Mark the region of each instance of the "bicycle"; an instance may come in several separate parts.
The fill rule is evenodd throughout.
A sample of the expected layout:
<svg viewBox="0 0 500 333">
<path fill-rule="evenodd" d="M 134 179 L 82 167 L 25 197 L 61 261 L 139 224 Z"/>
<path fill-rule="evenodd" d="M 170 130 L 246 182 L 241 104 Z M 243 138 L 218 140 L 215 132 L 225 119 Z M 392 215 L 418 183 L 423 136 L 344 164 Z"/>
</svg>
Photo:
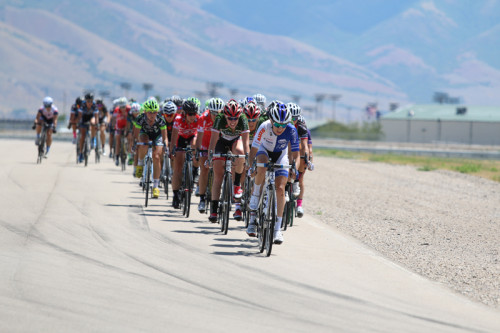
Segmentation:
<svg viewBox="0 0 500 333">
<path fill-rule="evenodd" d="M 259 247 L 259 252 L 263 254 L 264 248 L 266 251 L 267 258 L 271 255 L 273 242 L 274 230 L 277 214 L 277 203 L 275 181 L 275 169 L 280 168 L 291 168 L 291 165 L 277 164 L 270 162 L 266 163 L 257 163 L 256 167 L 266 167 L 265 179 L 263 184 L 264 186 L 259 198 L 259 203 L 257 211 L 257 217 L 258 221 L 257 226 L 257 235 Z"/>
<path fill-rule="evenodd" d="M 244 183 L 244 190 L 241 201 L 241 208 L 243 216 L 242 217 L 245 222 L 245 228 L 248 228 L 250 217 L 249 207 L 249 203 L 251 196 L 251 191 L 253 187 L 254 183 L 254 179 L 251 177 L 250 172 L 247 172 Z"/>
<path fill-rule="evenodd" d="M 101 142 L 100 137 L 99 126 L 96 126 L 96 130 L 95 145 L 94 149 L 95 151 L 95 160 L 96 164 L 99 163 L 100 163 L 101 149 Z"/>
<path fill-rule="evenodd" d="M 169 151 L 167 147 L 166 153 L 165 151 L 164 157 L 161 175 L 161 179 L 163 183 L 164 189 L 166 196 L 167 201 L 169 198 L 168 189 L 171 182 L 172 172 L 171 165 L 171 161 L 169 155 Z"/>
<path fill-rule="evenodd" d="M 229 213 L 231 210 L 231 206 L 233 194 L 232 187 L 233 187 L 232 174 L 232 164 L 236 158 L 249 158 L 245 155 L 232 154 L 229 150 L 229 152 L 225 154 L 213 154 L 212 157 L 220 157 L 225 159 L 225 170 L 221 187 L 221 195 L 219 203 L 218 221 L 221 225 L 221 231 L 226 235 L 228 231 Z"/>
<path fill-rule="evenodd" d="M 149 206 L 148 205 L 149 193 L 151 187 L 152 179 L 152 173 L 153 165 L 152 152 L 153 142 L 149 141 L 148 143 L 138 142 L 137 145 L 147 145 L 148 149 L 147 153 L 144 159 L 144 166 L 143 173 L 141 181 L 143 190 L 145 193 L 145 207 Z M 123 160 L 122 162 L 122 168 L 123 166 Z M 152 192 L 151 195 L 152 197 Z"/>
<path fill-rule="evenodd" d="M 285 205 L 283 215 L 283 229 L 286 230 L 288 226 L 293 226 L 294 217 L 296 216 L 296 199 L 294 195 L 293 194 L 293 187 L 291 182 L 287 182 L 285 189 L 285 197 L 289 199 L 285 203 Z"/>
<path fill-rule="evenodd" d="M 122 172 L 123 171 L 125 171 L 127 162 L 127 143 L 126 136 L 124 131 L 122 131 L 120 139 L 120 148 L 119 155 L 121 167 Z"/>
<path fill-rule="evenodd" d="M 185 151 L 185 159 L 183 167 L 182 176 L 182 181 L 180 190 L 181 196 L 180 205 L 186 218 L 189 217 L 190 211 L 191 197 L 193 190 L 193 177 L 192 173 L 193 163 L 193 153 L 195 150 L 189 145 L 185 148 L 177 148 L 176 151 Z"/>
<path fill-rule="evenodd" d="M 46 142 L 47 132 L 52 126 L 52 125 L 45 122 L 43 122 L 39 140 L 38 149 L 37 164 L 41 164 L 43 159 L 45 156 L 45 150 Z"/>
<path fill-rule="evenodd" d="M 83 153 L 84 161 L 84 166 L 86 167 L 88 164 L 88 158 L 90 154 L 90 135 L 89 133 L 90 129 L 87 129 L 84 139 L 84 143 L 82 153 Z"/>
</svg>

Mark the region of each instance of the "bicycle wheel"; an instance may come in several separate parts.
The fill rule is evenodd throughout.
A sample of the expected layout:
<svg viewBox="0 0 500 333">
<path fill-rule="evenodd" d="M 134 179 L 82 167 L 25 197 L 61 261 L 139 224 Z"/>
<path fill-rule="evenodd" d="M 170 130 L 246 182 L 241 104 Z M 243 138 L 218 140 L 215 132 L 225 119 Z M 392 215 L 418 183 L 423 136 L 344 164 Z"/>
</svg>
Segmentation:
<svg viewBox="0 0 500 333">
<path fill-rule="evenodd" d="M 122 171 L 125 171 L 126 167 L 126 159 L 127 155 L 126 153 L 127 149 L 126 144 L 126 139 L 125 141 L 124 136 L 122 133 L 121 140 L 120 159 L 121 167 Z"/>
<path fill-rule="evenodd" d="M 229 214 L 231 209 L 232 185 L 232 178 L 230 173 L 227 173 L 226 176 L 224 184 L 224 195 L 222 198 L 223 211 L 222 214 L 223 222 L 221 227 L 224 234 L 227 234 L 228 230 L 229 218 Z"/>
<path fill-rule="evenodd" d="M 90 149 L 90 138 L 87 129 L 87 131 L 84 143 L 84 162 L 85 168 L 88 164 L 88 160 Z"/>
<path fill-rule="evenodd" d="M 274 191 L 270 191 L 268 204 L 269 204 L 267 217 L 266 222 L 266 238 L 265 240 L 266 256 L 269 257 L 272 251 L 273 240 L 275 223 L 276 219 L 276 197 Z"/>
<path fill-rule="evenodd" d="M 266 218 L 264 213 L 260 207 L 259 209 L 256 213 L 257 215 L 256 220 L 258 228 L 257 239 L 258 237 L 259 251 L 261 253 L 263 253 L 265 246 L 266 233 L 265 224 L 265 220 Z"/>
<path fill-rule="evenodd" d="M 96 145 L 94 149 L 95 149 L 95 160 L 96 164 L 100 162 L 100 153 L 101 147 L 100 138 L 100 134 L 101 133 L 97 132 L 96 137 Z"/>
<path fill-rule="evenodd" d="M 185 176 L 185 180 L 184 195 L 185 214 L 184 214 L 186 218 L 189 217 L 190 209 L 191 198 L 192 188 L 192 169 L 189 163 L 188 162 Z"/>
<path fill-rule="evenodd" d="M 206 194 L 205 199 L 207 209 L 205 211 L 206 214 L 208 214 L 210 210 L 211 198 L 211 193 L 213 181 L 213 170 L 211 167 L 209 170 L 208 177 L 207 186 L 205 194 Z"/>
<path fill-rule="evenodd" d="M 164 190 L 166 197 L 167 201 L 169 198 L 168 189 L 169 185 L 170 175 L 170 159 L 166 154 L 164 158 L 163 169 L 163 176 L 162 181 L 163 179 Z"/>
<path fill-rule="evenodd" d="M 252 178 L 247 175 L 245 178 L 245 187 L 243 195 L 241 208 L 243 214 L 243 218 L 245 222 L 245 228 L 247 228 L 248 227 L 250 214 L 249 209 L 249 203 L 251 195 L 251 190 L 252 184 L 251 179 Z"/>
<path fill-rule="evenodd" d="M 41 164 L 42 162 L 45 149 L 46 134 L 45 125 L 46 124 L 42 124 L 42 131 L 39 140 L 38 149 L 37 164 Z"/>
<path fill-rule="evenodd" d="M 150 188 L 151 178 L 151 160 L 148 156 L 145 169 L 146 173 L 145 181 L 145 207 L 149 206 L 148 205 L 149 192 Z"/>
<path fill-rule="evenodd" d="M 282 226 L 283 230 L 286 230 L 288 226 L 289 222 L 289 212 L 291 204 L 292 199 L 290 195 L 291 195 L 290 190 L 290 183 L 287 182 L 286 186 L 285 187 L 285 195 L 289 194 L 288 195 L 289 201 L 287 202 L 285 202 L 284 210 L 283 211 Z"/>
</svg>

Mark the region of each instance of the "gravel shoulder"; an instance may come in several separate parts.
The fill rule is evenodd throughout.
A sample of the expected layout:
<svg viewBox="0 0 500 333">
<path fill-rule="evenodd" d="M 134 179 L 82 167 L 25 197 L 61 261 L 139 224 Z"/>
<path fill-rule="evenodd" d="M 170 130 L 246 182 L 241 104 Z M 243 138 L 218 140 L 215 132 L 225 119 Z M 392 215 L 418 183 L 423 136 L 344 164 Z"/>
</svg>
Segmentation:
<svg viewBox="0 0 500 333">
<path fill-rule="evenodd" d="M 315 170 L 306 174 L 306 192 L 304 200 L 305 217 L 309 214 L 355 238 L 392 260 L 413 271 L 435 281 L 442 283 L 474 300 L 498 309 L 500 304 L 500 183 L 468 175 L 445 171 L 418 171 L 416 167 L 392 165 L 380 163 L 317 156 L 315 160 Z"/>
</svg>

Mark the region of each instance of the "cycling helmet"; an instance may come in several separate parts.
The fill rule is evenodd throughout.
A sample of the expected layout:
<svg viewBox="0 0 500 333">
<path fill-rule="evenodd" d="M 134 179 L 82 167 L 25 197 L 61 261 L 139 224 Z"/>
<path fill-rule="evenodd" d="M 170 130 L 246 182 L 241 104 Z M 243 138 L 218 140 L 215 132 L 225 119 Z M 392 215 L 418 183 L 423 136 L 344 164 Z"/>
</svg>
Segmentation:
<svg viewBox="0 0 500 333">
<path fill-rule="evenodd" d="M 220 98 L 213 98 L 209 100 L 208 108 L 210 112 L 217 113 L 221 112 L 224 108 L 224 101 Z"/>
<path fill-rule="evenodd" d="M 242 108 L 241 107 L 236 100 L 232 99 L 230 100 L 229 100 L 225 106 L 223 111 L 226 116 L 231 117 L 238 117 L 240 116 L 242 112 Z"/>
<path fill-rule="evenodd" d="M 186 114 L 190 115 L 197 114 L 199 109 L 199 107 L 196 103 L 195 101 L 188 99 L 183 103 L 182 107 L 185 113 Z"/>
<path fill-rule="evenodd" d="M 83 102 L 82 98 L 80 96 L 78 97 L 77 97 L 75 101 L 75 105 L 81 106 Z"/>
<path fill-rule="evenodd" d="M 177 109 L 176 105 L 171 101 L 167 101 L 163 106 L 162 109 L 163 113 L 169 115 L 175 114 L 175 113 Z"/>
<path fill-rule="evenodd" d="M 141 105 L 138 103 L 132 103 L 131 108 L 131 113 L 139 113 L 141 108 Z"/>
<path fill-rule="evenodd" d="M 146 112 L 158 112 L 159 110 L 159 105 L 156 99 L 148 99 L 147 101 L 143 103 L 142 107 L 145 113 Z"/>
<path fill-rule="evenodd" d="M 84 96 L 85 100 L 93 100 L 94 98 L 94 94 L 91 92 L 86 92 Z"/>
<path fill-rule="evenodd" d="M 177 107 L 182 106 L 184 101 L 183 100 L 180 96 L 176 95 L 174 95 L 171 97 L 171 101 L 175 103 Z"/>
<path fill-rule="evenodd" d="M 295 103 L 294 103 L 291 102 L 286 104 L 287 109 L 291 114 L 292 117 L 295 118 L 301 115 L 301 110 L 300 106 Z"/>
<path fill-rule="evenodd" d="M 252 98 L 254 97 L 245 97 L 243 100 L 243 105 L 242 105 L 243 107 L 247 105 L 250 102 L 254 102 L 256 101 Z"/>
<path fill-rule="evenodd" d="M 291 114 L 287 109 L 286 105 L 282 103 L 275 103 L 270 109 L 269 111 L 271 120 L 276 123 L 285 124 L 290 122 L 292 118 Z"/>
<path fill-rule="evenodd" d="M 117 100 L 117 106 L 120 107 L 125 107 L 128 103 L 128 101 L 126 97 L 122 97 Z"/>
<path fill-rule="evenodd" d="M 260 94 L 255 94 L 253 97 L 254 101 L 259 105 L 262 107 L 265 106 L 266 102 L 266 97 L 264 95 Z"/>
<path fill-rule="evenodd" d="M 53 99 L 50 97 L 48 96 L 43 99 L 43 103 L 44 107 L 51 107 L 53 103 Z"/>
<path fill-rule="evenodd" d="M 251 101 L 245 106 L 243 110 L 248 119 L 253 119 L 257 118 L 260 116 L 261 112 L 260 106 L 258 106 L 255 102 Z"/>
<path fill-rule="evenodd" d="M 201 105 L 201 103 L 199 99 L 195 97 L 190 97 L 186 100 L 194 102 L 198 107 L 198 111 L 200 109 Z"/>
<path fill-rule="evenodd" d="M 130 102 L 132 104 L 137 102 L 136 99 L 132 98 L 130 98 L 129 100 L 129 104 Z"/>
</svg>

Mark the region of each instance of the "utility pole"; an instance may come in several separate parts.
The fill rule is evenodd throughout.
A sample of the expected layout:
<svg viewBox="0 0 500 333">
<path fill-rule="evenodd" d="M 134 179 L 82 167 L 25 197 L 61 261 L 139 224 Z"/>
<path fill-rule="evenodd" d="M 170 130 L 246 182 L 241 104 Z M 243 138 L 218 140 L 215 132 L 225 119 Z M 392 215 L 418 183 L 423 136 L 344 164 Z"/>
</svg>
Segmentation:
<svg viewBox="0 0 500 333">
<path fill-rule="evenodd" d="M 122 82 L 121 84 L 120 82 L 120 87 L 124 90 L 124 94 L 127 99 L 128 97 L 128 93 L 131 88 L 131 83 L 127 82 Z"/>
<path fill-rule="evenodd" d="M 326 96 L 326 94 L 318 93 L 319 94 L 315 94 L 316 106 L 317 119 L 315 120 L 319 120 L 320 115 L 322 112 L 322 103 Z"/>
<path fill-rule="evenodd" d="M 145 99 L 144 97 L 145 101 L 147 99 L 149 95 L 149 91 L 153 89 L 153 84 L 149 83 L 143 83 L 143 89 L 145 92 Z"/>
<path fill-rule="evenodd" d="M 332 120 L 335 121 L 336 121 L 336 109 L 335 111 L 336 102 L 343 96 L 339 94 L 330 94 L 328 97 L 331 99 L 332 103 Z"/>
<path fill-rule="evenodd" d="M 221 88 L 223 87 L 223 83 L 219 82 L 206 82 L 206 87 L 208 92 L 208 96 L 211 97 L 217 97 L 217 89 Z"/>
</svg>

